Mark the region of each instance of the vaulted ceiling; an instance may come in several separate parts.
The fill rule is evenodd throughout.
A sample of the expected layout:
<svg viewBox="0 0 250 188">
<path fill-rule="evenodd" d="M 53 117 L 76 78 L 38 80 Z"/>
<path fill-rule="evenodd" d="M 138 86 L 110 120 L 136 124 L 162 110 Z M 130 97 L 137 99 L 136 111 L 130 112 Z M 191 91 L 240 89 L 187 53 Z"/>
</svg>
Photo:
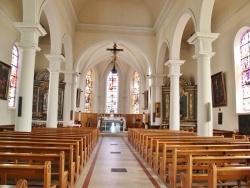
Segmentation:
<svg viewBox="0 0 250 188">
<path fill-rule="evenodd" d="M 72 6 L 74 10 L 77 20 L 79 24 L 109 25 L 116 26 L 139 27 L 144 27 L 153 28 L 163 9 L 171 0 L 125 0 L 127 1 L 121 0 L 71 0 Z"/>
</svg>

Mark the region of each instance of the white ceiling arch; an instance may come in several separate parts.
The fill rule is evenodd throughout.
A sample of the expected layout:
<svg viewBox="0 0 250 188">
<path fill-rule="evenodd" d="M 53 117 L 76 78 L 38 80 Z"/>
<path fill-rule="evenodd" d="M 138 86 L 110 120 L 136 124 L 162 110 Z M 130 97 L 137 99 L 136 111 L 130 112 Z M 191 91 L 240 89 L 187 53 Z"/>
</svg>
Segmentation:
<svg viewBox="0 0 250 188">
<path fill-rule="evenodd" d="M 108 48 L 112 48 L 115 41 L 117 44 L 117 48 L 121 48 L 125 50 L 124 51 L 117 54 L 117 58 L 120 63 L 126 63 L 137 71 L 141 73 L 145 76 L 147 74 L 148 68 L 152 70 L 152 60 L 142 47 L 136 43 L 129 41 L 126 39 L 120 39 L 108 38 L 110 39 L 105 38 L 107 39 L 102 39 L 98 41 L 96 41 L 87 47 L 82 51 L 78 57 L 75 62 L 75 69 L 74 67 L 75 72 L 85 73 L 87 71 L 92 67 L 93 67 L 99 64 L 99 63 L 103 63 L 108 65 L 113 57 L 112 53 L 106 50 Z M 147 64 L 147 66 L 144 65 Z"/>
</svg>

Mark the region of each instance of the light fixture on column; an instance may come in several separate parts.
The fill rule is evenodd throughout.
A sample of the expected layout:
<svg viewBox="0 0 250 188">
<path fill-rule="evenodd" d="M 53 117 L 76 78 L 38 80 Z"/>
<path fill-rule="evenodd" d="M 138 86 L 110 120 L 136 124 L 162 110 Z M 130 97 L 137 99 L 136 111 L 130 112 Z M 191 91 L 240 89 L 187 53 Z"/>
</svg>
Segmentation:
<svg viewBox="0 0 250 188">
<path fill-rule="evenodd" d="M 112 52 L 114 54 L 113 61 L 113 67 L 111 71 L 114 75 L 115 74 L 117 73 L 117 70 L 115 66 L 116 60 L 116 56 L 117 52 L 122 51 L 124 50 L 122 49 L 117 49 L 117 46 L 115 42 L 114 41 L 114 45 L 113 48 L 107 48 L 107 50 Z"/>
</svg>

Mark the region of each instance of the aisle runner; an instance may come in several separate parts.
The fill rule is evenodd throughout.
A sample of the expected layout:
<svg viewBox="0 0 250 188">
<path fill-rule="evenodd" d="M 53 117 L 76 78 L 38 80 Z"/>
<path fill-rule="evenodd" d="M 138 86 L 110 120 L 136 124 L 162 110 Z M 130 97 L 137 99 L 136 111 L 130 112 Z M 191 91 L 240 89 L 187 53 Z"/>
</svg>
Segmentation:
<svg viewBox="0 0 250 188">
<path fill-rule="evenodd" d="M 137 160 L 134 161 L 138 162 L 139 165 L 143 171 L 150 182 L 152 183 L 155 188 L 159 188 L 161 187 L 150 173 L 147 169 L 143 163 L 136 154 L 127 141 L 124 137 L 118 137 L 122 139 L 122 141 L 126 144 L 123 146 L 127 147 L 128 151 L 131 152 L 132 156 Z M 82 187 L 83 188 L 87 188 L 90 186 L 90 182 L 94 170 L 102 145 L 103 141 L 104 138 L 108 138 L 109 137 L 100 137 L 100 142 L 92 162 L 83 184 Z M 112 173 L 113 172 L 127 172 L 127 170 L 126 168 L 122 169 L 124 168 L 111 168 Z M 120 154 L 121 152 L 114 151 L 110 151 L 110 154 Z M 116 145 L 118 144 L 110 143 L 110 145 Z M 105 183 L 104 181 L 102 185 L 105 186 Z M 140 184 L 139 181 L 138 183 Z M 123 170 L 125 169 L 125 171 Z M 92 186 L 92 183 L 91 184 Z"/>
<path fill-rule="evenodd" d="M 159 184 L 158 184 L 146 168 L 142 163 L 135 153 L 134 152 L 129 145 L 124 139 L 122 136 L 122 138 L 123 140 L 133 155 L 136 159 L 139 164 L 149 179 L 155 187 L 156 188 L 160 188 Z"/>
</svg>

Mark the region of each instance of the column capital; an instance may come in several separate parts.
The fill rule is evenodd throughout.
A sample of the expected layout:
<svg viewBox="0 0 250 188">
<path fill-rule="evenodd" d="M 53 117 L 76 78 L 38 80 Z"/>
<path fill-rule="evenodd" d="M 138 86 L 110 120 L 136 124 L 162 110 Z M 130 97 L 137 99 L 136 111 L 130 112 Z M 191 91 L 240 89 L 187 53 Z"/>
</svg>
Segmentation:
<svg viewBox="0 0 250 188">
<path fill-rule="evenodd" d="M 212 52 L 212 42 L 218 38 L 219 34 L 220 33 L 206 33 L 196 32 L 188 39 L 188 43 L 191 44 L 195 45 L 195 53 L 194 58 L 198 58 L 198 56 L 202 54 L 206 55 L 211 58 L 211 57 L 216 53 Z"/>
<path fill-rule="evenodd" d="M 20 45 L 20 47 L 28 47 L 33 46 L 37 48 L 38 48 L 38 39 L 40 36 L 44 36 L 47 34 L 43 27 L 42 27 L 40 23 L 36 23 L 18 22 L 14 22 L 13 24 L 21 34 Z"/>
<path fill-rule="evenodd" d="M 169 72 L 168 76 L 170 77 L 171 76 L 181 76 L 182 74 L 180 72 L 180 67 L 183 63 L 184 64 L 185 61 L 183 60 L 170 60 L 172 59 L 168 60 L 165 64 L 165 66 L 168 66 L 169 68 Z"/>
<path fill-rule="evenodd" d="M 67 83 L 72 83 L 74 72 L 72 71 L 62 71 L 60 72 L 64 74 L 64 82 Z"/>
<path fill-rule="evenodd" d="M 154 75 L 150 75 L 151 83 L 150 87 L 160 87 L 164 85 L 163 82 L 163 78 L 167 75 L 161 74 L 152 74 Z"/>
<path fill-rule="evenodd" d="M 61 55 L 55 54 L 47 54 L 45 55 L 46 57 L 50 62 L 50 64 L 48 70 L 51 72 L 59 72 L 60 70 L 60 66 L 61 62 L 65 61 L 65 57 L 64 56 L 60 54 Z"/>
</svg>

